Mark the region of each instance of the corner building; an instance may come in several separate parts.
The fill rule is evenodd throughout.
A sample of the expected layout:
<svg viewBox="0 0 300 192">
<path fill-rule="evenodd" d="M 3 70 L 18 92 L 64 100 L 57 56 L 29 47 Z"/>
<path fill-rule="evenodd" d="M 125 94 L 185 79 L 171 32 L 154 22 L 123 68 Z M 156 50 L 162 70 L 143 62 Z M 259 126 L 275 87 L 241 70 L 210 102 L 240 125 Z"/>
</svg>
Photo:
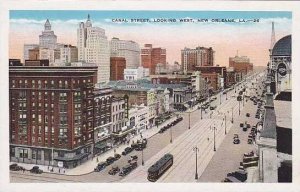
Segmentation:
<svg viewBox="0 0 300 192">
<path fill-rule="evenodd" d="M 10 160 L 16 162 L 50 165 L 57 166 L 59 161 L 64 167 L 69 168 L 75 167 L 85 160 L 92 156 L 93 152 L 93 95 L 94 85 L 97 79 L 97 67 L 59 67 L 37 66 L 27 66 L 15 67 L 11 66 L 9 69 L 9 91 L 10 107 L 9 111 L 10 129 Z"/>
</svg>

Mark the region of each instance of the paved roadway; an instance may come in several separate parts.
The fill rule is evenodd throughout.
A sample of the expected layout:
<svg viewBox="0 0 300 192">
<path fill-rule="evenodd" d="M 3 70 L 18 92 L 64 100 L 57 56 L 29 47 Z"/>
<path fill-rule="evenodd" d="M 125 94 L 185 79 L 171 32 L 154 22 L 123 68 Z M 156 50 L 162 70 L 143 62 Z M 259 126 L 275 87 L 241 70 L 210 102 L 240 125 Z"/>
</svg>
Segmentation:
<svg viewBox="0 0 300 192">
<path fill-rule="evenodd" d="M 216 97 L 218 99 L 211 104 L 218 106 L 210 119 L 210 109 L 205 114 L 203 111 L 203 119 L 200 118 L 200 110 L 193 110 L 190 114 L 191 129 L 189 131 L 188 128 L 189 120 L 188 113 L 182 113 L 183 121 L 174 126 L 162 134 L 157 134 L 148 139 L 148 143 L 147 147 L 144 151 L 144 156 L 145 166 L 141 166 L 141 152 L 134 151 L 129 155 L 139 155 L 138 168 L 124 178 L 117 175 L 113 176 L 109 175 L 108 172 L 111 166 L 100 172 L 95 172 L 78 176 L 61 175 L 46 173 L 39 175 L 33 175 L 29 173 L 17 173 L 11 172 L 11 182 L 118 182 L 122 181 L 135 182 L 147 182 L 146 175 L 147 169 L 165 153 L 170 152 L 176 154 L 174 164 L 170 170 L 158 182 L 189 182 L 193 180 L 193 172 L 195 165 L 195 155 L 192 150 L 193 146 L 197 145 L 200 149 L 198 160 L 199 177 L 202 173 L 214 154 L 213 149 L 213 132 L 211 127 L 216 126 L 216 144 L 218 148 L 225 136 L 224 121 L 224 115 L 221 113 L 226 113 L 226 117 L 227 130 L 229 131 L 231 124 L 231 109 L 234 108 L 234 117 L 238 112 L 238 103 L 233 95 L 235 95 L 233 90 L 227 94 L 228 100 L 225 100 L 226 95 L 221 95 L 223 104 L 219 105 L 220 99 L 219 93 Z M 123 156 L 112 165 L 116 166 L 123 167 L 127 162 L 130 157 Z M 185 180 L 182 180 L 181 176 L 177 174 L 178 171 L 185 175 Z M 170 145 L 170 133 L 172 130 L 173 143 Z"/>
</svg>

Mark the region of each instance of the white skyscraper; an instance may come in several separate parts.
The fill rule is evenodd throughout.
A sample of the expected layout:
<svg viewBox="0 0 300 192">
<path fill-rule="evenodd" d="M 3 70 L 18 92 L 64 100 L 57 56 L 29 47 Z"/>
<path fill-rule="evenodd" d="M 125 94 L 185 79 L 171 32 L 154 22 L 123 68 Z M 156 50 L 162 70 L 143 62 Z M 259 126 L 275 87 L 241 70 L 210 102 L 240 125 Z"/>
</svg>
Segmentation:
<svg viewBox="0 0 300 192">
<path fill-rule="evenodd" d="M 111 56 L 114 57 L 124 57 L 126 61 L 126 69 L 135 69 L 140 66 L 141 61 L 140 63 L 141 57 L 140 55 L 141 51 L 139 45 L 139 44 L 133 41 L 121 40 L 118 38 L 112 38 L 112 40 L 110 42 L 110 46 Z"/>
<path fill-rule="evenodd" d="M 97 27 L 93 27 L 91 22 L 89 14 L 86 22 L 80 22 L 77 31 L 77 36 L 78 58 L 79 61 L 83 61 L 89 63 L 93 63 L 98 66 L 97 81 L 99 83 L 109 81 L 110 75 L 110 53 L 109 44 L 106 36 L 105 35 L 105 30 L 101 28 Z"/>
<path fill-rule="evenodd" d="M 56 48 L 57 41 L 57 37 L 51 29 L 51 25 L 48 19 L 47 19 L 44 25 L 44 31 L 42 31 L 42 35 L 39 35 L 39 46 L 43 48 L 47 48 L 52 49 Z"/>
</svg>

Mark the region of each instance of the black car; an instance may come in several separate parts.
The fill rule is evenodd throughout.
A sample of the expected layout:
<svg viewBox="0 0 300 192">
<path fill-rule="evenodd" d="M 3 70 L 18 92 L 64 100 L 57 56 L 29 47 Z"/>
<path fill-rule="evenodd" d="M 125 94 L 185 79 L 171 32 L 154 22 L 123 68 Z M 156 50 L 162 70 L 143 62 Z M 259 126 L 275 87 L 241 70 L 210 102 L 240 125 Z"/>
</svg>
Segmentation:
<svg viewBox="0 0 300 192">
<path fill-rule="evenodd" d="M 233 172 L 229 173 L 228 172 L 227 177 L 232 176 L 230 177 L 234 177 L 242 182 L 245 182 L 247 179 L 247 172 L 243 171 L 237 171 Z"/>
<path fill-rule="evenodd" d="M 246 117 L 250 117 L 250 113 L 246 113 Z"/>
<path fill-rule="evenodd" d="M 26 169 L 24 168 L 23 167 L 18 165 L 19 164 L 11 164 L 9 167 L 10 170 L 13 171 L 22 171 Z"/>
<path fill-rule="evenodd" d="M 113 157 L 108 157 L 106 160 L 106 164 L 109 165 L 113 163 L 113 162 L 117 160 Z"/>
<path fill-rule="evenodd" d="M 238 138 L 234 138 L 233 143 L 235 144 L 239 144 L 240 143 L 240 139 Z"/>
<path fill-rule="evenodd" d="M 34 166 L 30 171 L 31 173 L 40 174 L 44 172 L 40 169 L 39 168 L 38 166 Z"/>
<path fill-rule="evenodd" d="M 126 147 L 122 153 L 123 156 L 124 154 L 124 156 L 128 154 L 133 151 L 133 148 L 129 147 Z"/>
<path fill-rule="evenodd" d="M 94 170 L 95 172 L 99 172 L 106 168 L 107 165 L 106 162 L 102 162 L 98 163 L 98 164 Z"/>
<path fill-rule="evenodd" d="M 114 156 L 115 159 L 117 160 L 121 158 L 121 155 L 116 153 Z"/>
<path fill-rule="evenodd" d="M 240 123 L 240 127 L 243 128 L 244 127 L 244 123 Z"/>
<path fill-rule="evenodd" d="M 119 176 L 125 176 L 129 174 L 132 170 L 132 166 L 129 164 L 130 165 L 125 165 L 127 166 L 123 167 L 119 174 Z"/>
<path fill-rule="evenodd" d="M 109 171 L 108 173 L 111 175 L 114 175 L 120 171 L 119 167 L 117 165 L 116 167 L 112 167 Z"/>
</svg>

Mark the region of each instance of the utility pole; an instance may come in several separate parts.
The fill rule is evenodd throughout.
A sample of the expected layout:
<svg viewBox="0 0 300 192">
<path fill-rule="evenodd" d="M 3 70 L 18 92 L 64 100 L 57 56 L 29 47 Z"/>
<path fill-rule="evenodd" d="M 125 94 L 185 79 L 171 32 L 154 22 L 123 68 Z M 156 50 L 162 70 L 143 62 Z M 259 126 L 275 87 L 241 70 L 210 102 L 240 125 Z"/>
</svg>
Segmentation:
<svg viewBox="0 0 300 192">
<path fill-rule="evenodd" d="M 225 116 L 225 136 L 227 134 L 226 127 L 226 113 Z"/>
<path fill-rule="evenodd" d="M 193 148 L 193 150 L 195 153 L 196 166 L 194 167 L 196 168 L 195 171 L 195 177 L 196 181 L 198 178 L 197 165 L 197 153 L 199 152 L 199 148 L 197 146 Z"/>
</svg>

